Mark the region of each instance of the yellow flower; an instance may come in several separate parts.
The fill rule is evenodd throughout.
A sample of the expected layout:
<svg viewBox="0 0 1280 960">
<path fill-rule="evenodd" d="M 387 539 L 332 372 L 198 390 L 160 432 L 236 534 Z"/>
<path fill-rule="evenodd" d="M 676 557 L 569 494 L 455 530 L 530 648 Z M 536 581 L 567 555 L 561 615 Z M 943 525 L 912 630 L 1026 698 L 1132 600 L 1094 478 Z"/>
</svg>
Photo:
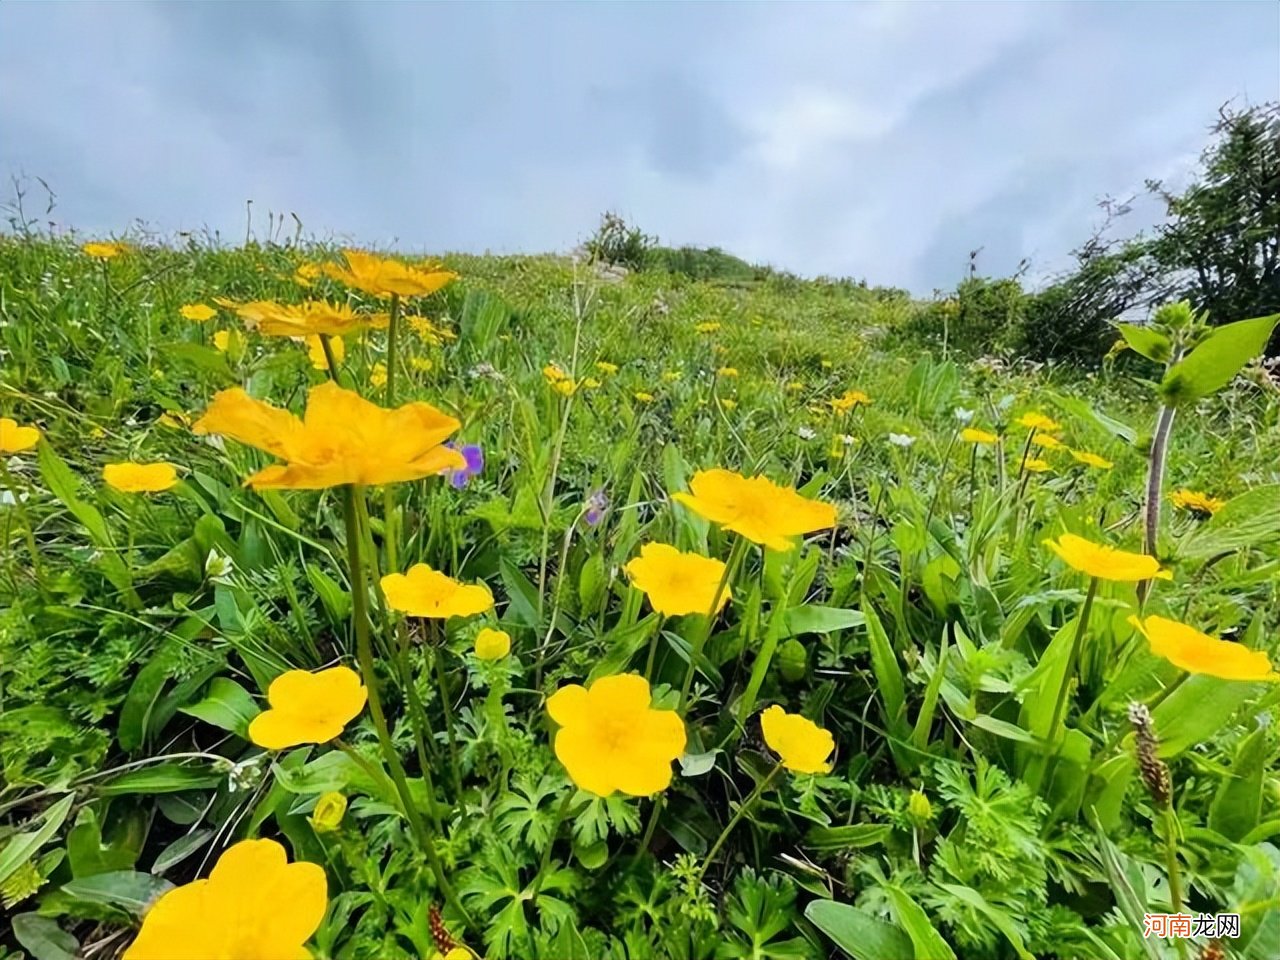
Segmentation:
<svg viewBox="0 0 1280 960">
<path fill-rule="evenodd" d="M 507 656 L 511 648 L 511 637 L 504 631 L 486 627 L 477 634 L 474 644 L 474 650 L 477 658 L 483 660 L 497 660 Z"/>
<path fill-rule="evenodd" d="M 1172 579 L 1172 574 L 1160 568 L 1159 563 L 1154 557 L 1122 551 L 1107 545 L 1097 544 L 1073 534 L 1063 533 L 1056 541 L 1047 538 L 1044 543 L 1071 567 L 1090 576 L 1113 581 L 1139 581 L 1153 578 Z"/>
<path fill-rule="evenodd" d="M 1128 620 L 1149 642 L 1152 652 L 1188 672 L 1212 676 L 1227 680 L 1280 681 L 1280 674 L 1274 671 L 1267 655 L 1264 651 L 1250 649 L 1242 644 L 1213 637 L 1181 622 L 1153 615 L 1146 617 L 1145 622 L 1137 616 L 1130 616 Z"/>
<path fill-rule="evenodd" d="M 609 375 L 616 374 L 620 368 L 615 364 L 607 361 L 599 360 L 595 365 L 598 371 L 604 374 Z"/>
<path fill-rule="evenodd" d="M 961 439 L 967 442 L 979 445 L 993 445 L 998 442 L 999 438 L 997 435 L 980 429 L 972 428 L 965 428 L 960 432 Z"/>
<path fill-rule="evenodd" d="M 184 429 L 188 427 L 190 423 L 189 418 L 184 414 L 178 411 L 162 413 L 156 420 L 157 424 L 173 429 Z"/>
<path fill-rule="evenodd" d="M 347 810 L 348 802 L 346 797 L 341 792 L 331 791 L 323 794 L 318 798 L 309 820 L 314 830 L 318 833 L 334 832 L 338 830 Z"/>
<path fill-rule="evenodd" d="M 695 330 L 700 333 L 706 334 L 713 333 L 721 329 L 721 323 L 717 322 L 703 322 L 696 325 Z"/>
<path fill-rule="evenodd" d="M 304 945 L 320 925 L 328 904 L 326 875 L 322 867 L 308 862 L 289 863 L 284 848 L 274 840 L 260 839 L 240 841 L 223 852 L 207 879 L 199 879 L 168 891 L 147 911 L 137 937 L 123 955 L 123 960 L 205 960 L 209 958 L 287 958 L 299 960 L 311 956 Z"/>
<path fill-rule="evenodd" d="M 324 334 L 306 336 L 308 356 L 313 367 L 318 370 L 328 371 L 328 361 L 323 346 L 321 338 Z M 345 341 L 340 337 L 330 337 L 329 343 L 335 362 L 341 364 L 345 358 Z"/>
<path fill-rule="evenodd" d="M 281 304 L 270 301 L 254 301 L 242 304 L 217 299 L 220 305 L 230 306 L 244 322 L 247 328 L 265 336 L 281 336 L 296 337 L 321 334 L 340 336 L 358 332 L 366 328 L 383 329 L 389 324 L 389 317 L 386 313 L 370 314 L 358 313 L 346 304 L 337 304 L 324 301 L 310 301 L 296 305 Z"/>
<path fill-rule="evenodd" d="M 174 465 L 164 462 L 144 464 L 133 462 L 106 464 L 103 470 L 103 478 L 108 485 L 121 492 L 134 493 L 160 492 L 170 489 L 178 482 Z"/>
<path fill-rule="evenodd" d="M 304 263 L 297 268 L 293 275 L 293 280 L 299 285 L 305 288 L 309 288 L 314 280 L 318 279 L 321 274 L 321 269 L 320 265 L 313 263 Z"/>
<path fill-rule="evenodd" d="M 1015 422 L 1027 429 L 1032 430 L 1055 432 L 1061 430 L 1061 424 L 1038 412 L 1029 412 L 1018 418 Z"/>
<path fill-rule="evenodd" d="M 1046 433 L 1036 433 L 1031 440 L 1032 444 L 1047 450 L 1052 450 L 1061 449 L 1066 446 L 1063 442 L 1053 435 Z"/>
<path fill-rule="evenodd" d="M 462 454 L 441 444 L 460 427 L 459 421 L 426 403 L 412 402 L 393 410 L 384 409 L 329 381 L 310 390 L 304 419 L 250 397 L 241 387 L 218 392 L 208 410 L 191 428 L 198 434 L 220 434 L 272 454 L 286 463 L 269 466 L 246 479 L 245 485 L 256 488 L 321 489 L 347 484 L 379 485 L 416 480 L 466 466 Z"/>
<path fill-rule="evenodd" d="M 1112 462 L 1094 453 L 1087 451 L 1081 451 L 1072 449 L 1070 452 L 1073 458 L 1078 462 L 1097 469 L 1108 470 L 1115 466 Z"/>
<path fill-rule="evenodd" d="M 551 384 L 552 388 L 558 393 L 564 396 L 571 396 L 577 391 L 577 385 L 571 380 L 565 379 L 555 381 Z"/>
<path fill-rule="evenodd" d="M 672 495 L 674 499 L 704 517 L 755 542 L 776 550 L 790 550 L 793 546 L 792 537 L 835 526 L 836 513 L 834 505 L 803 497 L 793 489 L 779 486 L 764 476 L 748 478 L 728 470 L 718 468 L 696 472 L 690 483 L 691 493 L 676 492 Z"/>
<path fill-rule="evenodd" d="M 739 371 L 733 367 L 726 366 L 718 369 L 717 376 L 727 378 L 737 378 L 739 375 Z"/>
<path fill-rule="evenodd" d="M 870 398 L 865 392 L 858 390 L 847 390 L 842 396 L 828 401 L 837 412 L 844 413 L 860 405 L 868 405 L 872 402 Z"/>
<path fill-rule="evenodd" d="M 82 245 L 82 251 L 90 257 L 105 260 L 118 256 L 128 251 L 128 245 L 121 242 L 89 242 Z"/>
<path fill-rule="evenodd" d="M 799 381 L 792 381 L 787 383 L 785 389 L 789 392 L 798 392 L 802 391 L 806 388 L 804 383 Z"/>
<path fill-rule="evenodd" d="M 410 358 L 409 362 L 410 368 L 417 372 L 424 373 L 429 372 L 434 369 L 434 363 L 430 358 L 426 357 L 415 356 Z"/>
<path fill-rule="evenodd" d="M 833 369 L 833 362 L 826 359 L 820 360 L 821 368 L 826 369 Z"/>
<path fill-rule="evenodd" d="M 1052 467 L 1047 461 L 1039 458 L 1027 458 L 1023 465 L 1024 469 L 1028 472 L 1035 473 L 1042 473 L 1051 471 Z"/>
<path fill-rule="evenodd" d="M 731 594 L 726 582 L 714 612 L 710 608 L 725 574 L 726 565 L 718 560 L 680 551 L 672 546 L 660 543 L 648 543 L 641 548 L 640 555 L 626 563 L 624 570 L 634 586 L 646 594 L 654 610 L 666 616 L 717 613 L 729 601 Z"/>
<path fill-rule="evenodd" d="M 583 386 L 589 389 L 595 389 L 603 385 L 600 380 L 590 377 L 586 377 L 582 382 L 582 386 Z"/>
<path fill-rule="evenodd" d="M 1176 509 L 1185 510 L 1201 516 L 1211 516 L 1219 511 L 1226 503 L 1222 500 L 1208 495 L 1202 492 L 1181 489 L 1170 494 L 1170 499 Z"/>
<path fill-rule="evenodd" d="M 215 349 L 221 352 L 225 352 L 229 349 L 230 343 L 231 331 L 225 330 L 218 330 L 213 334 L 212 341 Z"/>
<path fill-rule="evenodd" d="M 463 584 L 423 563 L 417 563 L 404 574 L 394 573 L 382 576 L 381 585 L 389 607 L 412 616 L 440 619 L 456 616 L 469 616 L 485 612 L 493 607 L 494 599 L 488 587 L 483 584 Z"/>
<path fill-rule="evenodd" d="M 827 761 L 835 746 L 832 734 L 801 715 L 788 713 L 781 706 L 772 705 L 761 713 L 761 722 L 764 739 L 770 748 L 778 754 L 783 765 L 793 772 L 809 774 L 830 772 L 831 764 Z"/>
<path fill-rule="evenodd" d="M 574 683 L 560 688 L 547 701 L 547 712 L 560 728 L 555 738 L 554 751 L 577 787 L 605 798 L 617 790 L 632 796 L 649 796 L 667 788 L 672 778 L 671 763 L 683 753 L 686 745 L 685 726 L 674 710 L 652 710 L 649 683 L 639 675 L 627 674 L 599 678 L 588 689 Z"/>
<path fill-rule="evenodd" d="M 735 409 L 737 405 L 737 401 L 731 398 L 719 398 L 719 404 L 723 410 L 729 411 Z"/>
<path fill-rule="evenodd" d="M 653 395 L 647 392 L 639 391 L 633 394 L 634 399 L 642 403 L 646 403 L 646 404 L 654 402 L 655 398 Z"/>
<path fill-rule="evenodd" d="M 678 381 L 681 377 L 681 373 L 679 371 L 669 370 L 662 373 L 662 380 L 669 383 Z"/>
<path fill-rule="evenodd" d="M 568 374 L 556 364 L 550 363 L 543 367 L 542 373 L 545 379 L 552 384 L 568 378 Z"/>
<path fill-rule="evenodd" d="M 248 729 L 249 739 L 257 746 L 271 750 L 280 750 L 299 745 L 325 743 L 339 736 L 347 724 L 363 710 L 368 695 L 358 673 L 344 666 L 337 666 L 313 673 L 305 670 L 290 670 L 280 675 L 269 685 L 267 698 L 271 707 L 253 718 Z"/>
<path fill-rule="evenodd" d="M 396 260 L 382 258 L 358 250 L 344 250 L 347 270 L 331 263 L 324 266 L 325 273 L 332 278 L 370 294 L 381 297 L 388 297 L 394 294 L 406 297 L 428 295 L 437 291 L 458 277 L 457 273 L 441 268 L 432 268 L 425 271 L 410 267 Z"/>
<path fill-rule="evenodd" d="M 216 310 L 203 303 L 194 303 L 182 306 L 179 311 L 185 319 L 196 322 L 204 322 L 209 320 L 216 316 Z"/>
<path fill-rule="evenodd" d="M 370 370 L 369 379 L 371 386 L 378 388 L 385 387 L 388 379 L 388 373 L 386 363 L 379 361 L 374 364 Z"/>
<path fill-rule="evenodd" d="M 411 330 L 424 342 L 431 345 L 438 345 L 444 340 L 453 340 L 457 337 L 450 331 L 435 325 L 429 318 L 422 316 L 412 316 L 404 318 Z"/>
<path fill-rule="evenodd" d="M 10 418 L 0 418 L 0 453 L 9 454 L 25 451 L 36 445 L 40 438 L 40 431 L 35 426 L 21 426 L 14 420 Z"/>
</svg>

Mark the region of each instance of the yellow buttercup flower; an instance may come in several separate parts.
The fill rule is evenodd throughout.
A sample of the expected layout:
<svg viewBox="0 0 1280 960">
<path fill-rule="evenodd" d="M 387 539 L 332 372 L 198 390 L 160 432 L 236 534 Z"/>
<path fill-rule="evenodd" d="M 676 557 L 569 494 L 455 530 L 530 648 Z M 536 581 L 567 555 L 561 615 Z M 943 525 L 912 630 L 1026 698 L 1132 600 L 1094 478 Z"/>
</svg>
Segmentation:
<svg viewBox="0 0 1280 960">
<path fill-rule="evenodd" d="M 328 361 L 323 346 L 321 338 L 323 334 L 306 336 L 306 342 L 309 360 L 315 369 L 328 372 Z M 342 363 L 345 358 L 345 341 L 340 337 L 329 337 L 329 345 L 336 363 Z"/>
<path fill-rule="evenodd" d="M 642 403 L 650 403 L 654 402 L 655 398 L 652 394 L 642 391 L 638 391 L 633 394 L 634 399 Z"/>
<path fill-rule="evenodd" d="M 124 462 L 108 464 L 103 468 L 103 478 L 107 484 L 118 491 L 130 493 L 145 493 L 165 491 L 174 486 L 178 481 L 174 465 L 164 462 L 149 463 Z"/>
<path fill-rule="evenodd" d="M 1211 516 L 1219 511 L 1225 505 L 1225 501 L 1200 492 L 1187 489 L 1181 489 L 1170 493 L 1170 499 L 1176 509 L 1184 510 L 1200 516 Z"/>
<path fill-rule="evenodd" d="M 858 390 L 848 390 L 840 397 L 830 400 L 829 403 L 837 412 L 844 413 L 860 405 L 868 405 L 872 402 L 870 397 L 865 392 Z"/>
<path fill-rule="evenodd" d="M 1056 432 L 1061 430 L 1061 424 L 1038 412 L 1029 412 L 1018 418 L 1015 422 L 1026 429 L 1039 431 Z"/>
<path fill-rule="evenodd" d="M 327 275 L 347 285 L 379 297 L 389 297 L 394 294 L 406 297 L 429 295 L 441 289 L 459 276 L 455 272 L 440 268 L 422 270 L 411 267 L 397 260 L 383 258 L 358 250 L 343 250 L 347 265 L 345 269 L 334 264 L 325 264 L 323 269 Z"/>
<path fill-rule="evenodd" d="M 1112 462 L 1092 452 L 1071 449 L 1070 452 L 1073 458 L 1078 462 L 1097 469 L 1108 470 L 1115 466 Z"/>
<path fill-rule="evenodd" d="M 660 543 L 649 543 L 642 546 L 639 556 L 629 561 L 624 568 L 633 585 L 646 594 L 654 610 L 666 616 L 716 613 L 729 601 L 731 594 L 726 583 L 714 612 L 710 608 L 724 577 L 726 566 L 722 561 L 692 553 L 683 552 L 672 546 Z"/>
<path fill-rule="evenodd" d="M 87 255 L 94 258 L 105 260 L 114 258 L 128 251 L 128 245 L 121 242 L 89 242 L 82 245 L 81 249 Z"/>
<path fill-rule="evenodd" d="M 123 953 L 123 960 L 187 960 L 271 958 L 298 960 L 311 956 L 304 945 L 322 922 L 328 903 L 326 874 L 320 866 L 307 862 L 289 863 L 284 848 L 272 839 L 241 840 L 223 852 L 207 879 L 196 880 L 168 891 L 146 912 L 140 931 L 131 946 Z"/>
<path fill-rule="evenodd" d="M 477 658 L 483 660 L 497 660 L 507 656 L 511 649 L 511 638 L 507 632 L 493 628 L 485 627 L 475 636 L 474 651 Z"/>
<path fill-rule="evenodd" d="M 832 734 L 801 715 L 788 713 L 781 706 L 772 705 L 761 713 L 762 732 L 766 743 L 778 755 L 783 766 L 794 772 L 808 774 L 825 773 L 831 771 L 831 764 L 828 759 L 834 750 L 835 746 Z"/>
<path fill-rule="evenodd" d="M 834 365 L 833 361 L 826 359 L 822 359 L 820 362 L 821 367 L 824 369 L 832 369 Z"/>
<path fill-rule="evenodd" d="M 348 804 L 347 798 L 341 793 L 336 791 L 331 791 L 321 795 L 317 800 L 312 813 L 308 819 L 316 833 L 328 833 L 338 830 L 345 815 Z"/>
<path fill-rule="evenodd" d="M 543 367 L 542 373 L 544 377 L 549 383 L 553 384 L 563 380 L 568 379 L 568 374 L 560 367 L 554 363 L 550 363 Z"/>
<path fill-rule="evenodd" d="M 978 445 L 993 445 L 998 442 L 999 438 L 996 434 L 976 428 L 964 428 L 960 434 L 962 440 Z"/>
<path fill-rule="evenodd" d="M 670 383 L 675 382 L 681 379 L 681 373 L 678 371 L 669 370 L 662 373 L 662 381 Z"/>
<path fill-rule="evenodd" d="M 595 367 L 602 373 L 608 375 L 616 374 L 619 369 L 618 365 L 611 362 L 601 360 L 596 362 Z"/>
<path fill-rule="evenodd" d="M 171 429 L 184 429 L 189 427 L 190 421 L 186 414 L 176 411 L 162 413 L 157 419 L 156 423 Z"/>
<path fill-rule="evenodd" d="M 404 319 L 412 331 L 425 343 L 432 345 L 438 345 L 447 340 L 453 340 L 457 337 L 451 330 L 438 326 L 429 318 L 422 316 L 409 316 Z"/>
<path fill-rule="evenodd" d="M 1207 675 L 1229 680 L 1280 681 L 1280 674 L 1274 670 L 1266 653 L 1260 650 L 1252 650 L 1242 644 L 1213 637 L 1181 622 L 1154 615 L 1141 619 L 1137 616 L 1130 616 L 1128 620 L 1149 642 L 1152 652 L 1190 673 Z"/>
<path fill-rule="evenodd" d="M 382 361 L 378 361 L 371 367 L 369 375 L 369 383 L 375 388 L 380 388 L 385 387 L 388 379 L 388 373 L 386 364 Z"/>
<path fill-rule="evenodd" d="M 221 352 L 226 352 L 230 346 L 231 331 L 225 330 L 218 330 L 213 334 L 212 341 L 215 349 Z"/>
<path fill-rule="evenodd" d="M 485 612 L 493 607 L 494 599 L 488 587 L 483 584 L 464 584 L 422 563 L 414 564 L 405 574 L 393 573 L 381 577 L 381 585 L 389 606 L 411 616 L 440 619 L 456 616 L 469 616 Z"/>
<path fill-rule="evenodd" d="M 216 316 L 216 310 L 203 303 L 184 304 L 179 311 L 181 316 L 188 320 L 195 322 L 204 322 L 209 320 Z"/>
<path fill-rule="evenodd" d="M 565 379 L 555 381 L 551 384 L 552 388 L 558 393 L 564 396 L 572 396 L 577 390 L 579 386 L 571 380 Z"/>
<path fill-rule="evenodd" d="M 1159 563 L 1155 558 L 1147 555 L 1126 552 L 1107 545 L 1097 544 L 1074 534 L 1064 533 L 1056 540 L 1047 539 L 1043 542 L 1071 567 L 1090 576 L 1106 580 L 1126 582 L 1147 580 L 1153 578 L 1172 579 L 1172 573 L 1160 568 Z"/>
<path fill-rule="evenodd" d="M 793 489 L 780 486 L 763 476 L 748 478 L 728 470 L 719 468 L 696 472 L 690 483 L 691 493 L 676 492 L 672 498 L 705 518 L 758 543 L 775 550 L 790 550 L 793 546 L 792 537 L 832 527 L 837 522 L 834 505 L 803 497 Z"/>
<path fill-rule="evenodd" d="M 298 305 L 275 305 L 275 309 L 259 309 L 254 322 L 245 316 L 247 326 L 266 336 L 287 336 L 291 337 L 324 334 L 332 336 L 343 336 L 361 331 L 367 328 L 382 329 L 388 326 L 389 316 L 384 313 L 358 313 L 346 304 L 336 304 L 325 301 L 309 301 Z"/>
<path fill-rule="evenodd" d="M 731 398 L 719 398 L 719 404 L 722 409 L 729 411 L 735 409 L 737 405 L 737 401 Z"/>
<path fill-rule="evenodd" d="M 667 788 L 672 778 L 671 763 L 683 753 L 687 742 L 684 724 L 675 711 L 652 709 L 649 682 L 635 673 L 598 678 L 588 689 L 574 683 L 560 688 L 546 702 L 547 711 L 560 728 L 555 738 L 554 751 L 576 786 L 604 798 L 617 791 L 633 796 L 649 796 Z"/>
<path fill-rule="evenodd" d="M 410 368 L 417 372 L 424 373 L 429 372 L 434 369 L 434 361 L 427 357 L 414 356 L 410 358 L 409 362 Z"/>
<path fill-rule="evenodd" d="M 738 370 L 733 367 L 725 366 L 718 369 L 717 376 L 727 378 L 736 378 L 740 375 Z"/>
<path fill-rule="evenodd" d="M 792 381 L 787 383 L 785 389 L 789 392 L 799 392 L 804 390 L 806 386 L 803 382 L 797 381 Z"/>
<path fill-rule="evenodd" d="M 292 278 L 297 284 L 305 288 L 309 288 L 315 280 L 319 278 L 322 272 L 321 265 L 313 263 L 304 263 L 297 267 Z"/>
<path fill-rule="evenodd" d="M 1052 467 L 1047 461 L 1039 458 L 1027 458 L 1022 467 L 1027 471 L 1033 473 L 1042 473 L 1051 471 Z"/>
<path fill-rule="evenodd" d="M 356 672 L 344 666 L 337 666 L 312 673 L 305 670 L 290 670 L 280 675 L 270 684 L 267 695 L 270 708 L 258 714 L 249 724 L 248 737 L 255 745 L 271 750 L 280 750 L 299 745 L 325 743 L 339 736 L 347 724 L 363 710 L 367 697 L 367 692 Z"/>
<path fill-rule="evenodd" d="M 250 397 L 241 387 L 218 392 L 207 412 L 191 426 L 196 434 L 219 434 L 270 453 L 286 463 L 267 467 L 246 479 L 244 484 L 255 488 L 322 489 L 346 484 L 379 485 L 416 480 L 465 467 L 463 454 L 441 444 L 460 427 L 460 422 L 428 404 L 416 401 L 389 411 L 330 381 L 310 389 L 304 418 Z"/>
<path fill-rule="evenodd" d="M 706 334 L 713 333 L 721 329 L 722 324 L 718 322 L 702 322 L 695 325 L 695 330 L 700 333 Z"/>
<path fill-rule="evenodd" d="M 1055 450 L 1064 448 L 1066 445 L 1056 437 L 1048 433 L 1036 433 L 1031 440 L 1032 444 L 1047 450 Z"/>
<path fill-rule="evenodd" d="M 591 389 L 595 389 L 601 387 L 603 383 L 599 380 L 591 377 L 585 377 L 582 382 L 582 386 Z"/>
<path fill-rule="evenodd" d="M 9 454 L 25 451 L 35 446 L 38 442 L 41 435 L 39 429 L 33 426 L 20 426 L 14 419 L 7 418 L 0 418 L 0 453 Z"/>
</svg>

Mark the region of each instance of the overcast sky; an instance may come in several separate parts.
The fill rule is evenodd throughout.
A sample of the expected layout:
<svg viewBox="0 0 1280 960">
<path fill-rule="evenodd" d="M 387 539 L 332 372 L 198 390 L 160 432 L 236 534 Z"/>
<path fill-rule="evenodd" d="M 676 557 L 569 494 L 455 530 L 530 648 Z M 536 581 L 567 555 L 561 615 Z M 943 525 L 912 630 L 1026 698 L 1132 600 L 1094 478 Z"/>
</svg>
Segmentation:
<svg viewBox="0 0 1280 960">
<path fill-rule="evenodd" d="M 1098 221 L 1097 199 L 1141 193 L 1144 177 L 1184 178 L 1194 165 L 1220 103 L 1280 100 L 1280 4 L 1218 0 L 1202 3 L 777 4 L 35 3 L 0 2 L 0 174 L 40 175 L 57 191 L 57 221 L 96 235 L 126 230 L 137 217 L 165 232 L 208 226 L 242 238 L 247 198 L 263 233 L 268 210 L 297 212 L 309 233 L 413 251 L 566 251 L 587 235 L 604 209 L 615 209 L 666 243 L 712 245 L 806 275 L 847 275 L 926 293 L 962 277 L 969 250 L 982 245 L 981 269 L 999 275 L 1029 256 L 1037 273 L 1058 266 Z M 1154 214 L 1140 205 L 1133 222 Z"/>
</svg>

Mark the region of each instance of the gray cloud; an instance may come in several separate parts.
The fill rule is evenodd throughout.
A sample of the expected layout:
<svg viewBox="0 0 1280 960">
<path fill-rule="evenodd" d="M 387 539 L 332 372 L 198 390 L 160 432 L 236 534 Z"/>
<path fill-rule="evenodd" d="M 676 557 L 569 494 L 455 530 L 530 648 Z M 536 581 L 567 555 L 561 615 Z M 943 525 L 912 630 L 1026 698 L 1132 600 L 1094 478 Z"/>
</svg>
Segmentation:
<svg viewBox="0 0 1280 960">
<path fill-rule="evenodd" d="M 415 250 L 564 250 L 586 235 L 603 209 L 616 208 L 668 242 L 712 244 L 802 273 L 851 275 L 924 292 L 955 283 L 969 250 L 984 245 L 981 267 L 1000 274 L 1030 256 L 1037 276 L 1057 267 L 1098 221 L 1097 198 L 1139 191 L 1145 176 L 1180 178 L 1192 167 L 1218 105 L 1229 98 L 1280 99 L 1280 15 L 1272 4 L 1219 2 L 1198 4 L 467 4 L 0 4 L 0 171 L 43 175 L 60 194 L 56 217 L 91 234 L 125 230 L 136 216 L 168 231 L 208 225 L 239 237 L 247 197 L 257 210 L 296 211 L 315 232 Z M 1135 228 L 1156 211 L 1150 203 L 1134 216 Z"/>
</svg>

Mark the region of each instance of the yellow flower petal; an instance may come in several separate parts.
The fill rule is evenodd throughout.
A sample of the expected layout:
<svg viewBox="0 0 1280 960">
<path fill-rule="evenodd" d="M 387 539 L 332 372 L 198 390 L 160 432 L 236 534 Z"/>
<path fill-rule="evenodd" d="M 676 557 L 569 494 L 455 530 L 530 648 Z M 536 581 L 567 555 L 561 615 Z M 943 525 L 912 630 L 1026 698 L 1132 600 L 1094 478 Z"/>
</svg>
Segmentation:
<svg viewBox="0 0 1280 960">
<path fill-rule="evenodd" d="M 363 710 L 368 695 L 358 674 L 346 667 L 339 666 L 316 672 L 293 670 L 282 674 L 273 681 L 268 691 L 268 698 L 271 708 L 259 714 L 251 721 L 248 732 L 251 742 L 266 749 L 278 750 L 306 743 L 324 743 L 339 736 L 347 724 Z"/>
<path fill-rule="evenodd" d="M 175 468 L 172 464 L 161 462 L 145 464 L 130 462 L 107 464 L 103 470 L 103 478 L 108 485 L 121 492 L 136 493 L 160 492 L 172 488 L 178 481 Z"/>
<path fill-rule="evenodd" d="M 641 548 L 640 555 L 627 563 L 624 568 L 633 585 L 645 593 L 655 610 L 668 616 L 718 612 L 731 597 L 727 583 L 713 612 L 711 607 L 725 572 L 725 564 L 721 561 L 683 552 L 668 544 L 650 543 Z"/>
<path fill-rule="evenodd" d="M 405 574 L 395 573 L 384 576 L 380 581 L 388 604 L 394 609 L 418 617 L 445 619 L 454 616 L 469 616 L 485 612 L 493 607 L 493 597 L 487 586 L 480 584 L 464 584 L 420 562 L 411 567 Z"/>
<path fill-rule="evenodd" d="M 999 438 L 996 434 L 979 429 L 973 428 L 964 428 L 960 435 L 963 441 L 980 445 L 992 445 L 998 442 Z"/>
<path fill-rule="evenodd" d="M 180 315 L 186 319 L 195 322 L 204 322 L 209 320 L 216 316 L 216 310 L 206 304 L 201 303 L 185 304 L 179 310 Z"/>
<path fill-rule="evenodd" d="M 831 768 L 828 758 L 834 750 L 834 740 L 832 734 L 801 715 L 788 713 L 780 706 L 774 704 L 761 713 L 762 732 L 767 745 L 778 755 L 786 768 L 795 772 L 808 774 L 828 772 Z"/>
<path fill-rule="evenodd" d="M 1160 568 L 1159 563 L 1154 557 L 1122 551 L 1110 546 L 1097 544 L 1073 534 L 1064 533 L 1056 541 L 1047 538 L 1044 543 L 1063 560 L 1078 571 L 1106 580 L 1126 582 L 1145 580 L 1155 578 L 1172 579 L 1172 574 Z"/>
<path fill-rule="evenodd" d="M 691 493 L 674 493 L 672 498 L 706 518 L 755 542 L 776 550 L 790 550 L 795 545 L 790 538 L 834 526 L 837 520 L 834 505 L 803 497 L 793 489 L 779 486 L 763 476 L 747 478 L 722 468 L 696 472 L 690 483 Z"/>
<path fill-rule="evenodd" d="M 477 657 L 482 660 L 497 660 L 507 656 L 511 648 L 511 637 L 504 631 L 486 627 L 479 632 L 475 639 L 474 649 Z"/>
<path fill-rule="evenodd" d="M 1071 455 L 1076 461 L 1094 468 L 1105 470 L 1111 469 L 1115 464 L 1092 452 L 1071 449 Z"/>
<path fill-rule="evenodd" d="M 1164 658 L 1185 671 L 1231 680 L 1280 682 L 1280 673 L 1274 671 L 1266 652 L 1258 650 L 1252 650 L 1240 643 L 1219 639 L 1203 633 L 1184 623 L 1153 615 L 1143 620 L 1136 616 L 1130 616 L 1127 621 L 1146 637 L 1153 653 Z"/>
<path fill-rule="evenodd" d="M 15 453 L 24 451 L 36 445 L 40 438 L 40 431 L 35 427 L 18 425 L 16 421 L 10 418 L 0 418 L 0 453 Z"/>
<path fill-rule="evenodd" d="M 333 279 L 379 297 L 388 297 L 395 294 L 405 297 L 428 295 L 442 288 L 459 277 L 456 273 L 442 268 L 419 270 L 396 260 L 384 258 L 359 250 L 343 250 L 347 265 L 345 269 L 333 264 L 323 265 L 324 272 Z"/>
</svg>

